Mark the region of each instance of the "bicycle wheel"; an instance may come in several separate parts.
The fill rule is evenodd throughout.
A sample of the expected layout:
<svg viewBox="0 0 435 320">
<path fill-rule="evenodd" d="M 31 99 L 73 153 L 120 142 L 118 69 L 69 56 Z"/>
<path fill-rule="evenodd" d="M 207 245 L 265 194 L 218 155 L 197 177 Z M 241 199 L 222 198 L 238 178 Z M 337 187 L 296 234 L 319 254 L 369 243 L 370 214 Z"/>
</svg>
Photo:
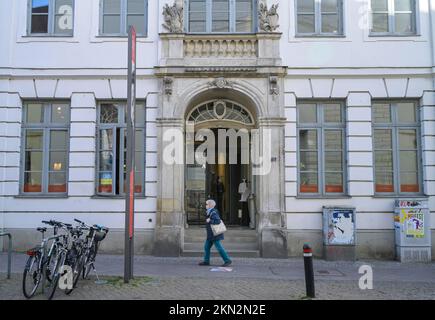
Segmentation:
<svg viewBox="0 0 435 320">
<path fill-rule="evenodd" d="M 92 268 L 94 261 L 95 261 L 96 251 L 97 250 L 96 243 L 94 242 L 91 247 L 85 260 L 84 266 L 83 269 L 83 279 L 87 279 L 88 276 Z"/>
<path fill-rule="evenodd" d="M 75 260 L 72 267 L 73 275 L 73 285 L 72 289 L 67 289 L 65 290 L 65 294 L 69 295 L 76 287 L 81 274 L 83 269 L 84 261 L 84 255 L 82 254 L 80 254 Z"/>
<path fill-rule="evenodd" d="M 66 257 L 66 255 L 64 251 L 58 251 L 58 253 L 57 257 L 54 257 L 54 261 L 55 261 L 53 269 L 51 271 L 51 282 L 48 278 L 44 289 L 48 300 L 52 299 L 57 288 L 59 279 L 60 277 L 60 269 L 62 265 L 63 267 Z"/>
<path fill-rule="evenodd" d="M 39 255 L 34 256 L 29 256 L 23 273 L 22 286 L 23 293 L 25 297 L 29 299 L 34 296 L 39 285 L 42 277 L 42 273 L 39 269 Z"/>
</svg>

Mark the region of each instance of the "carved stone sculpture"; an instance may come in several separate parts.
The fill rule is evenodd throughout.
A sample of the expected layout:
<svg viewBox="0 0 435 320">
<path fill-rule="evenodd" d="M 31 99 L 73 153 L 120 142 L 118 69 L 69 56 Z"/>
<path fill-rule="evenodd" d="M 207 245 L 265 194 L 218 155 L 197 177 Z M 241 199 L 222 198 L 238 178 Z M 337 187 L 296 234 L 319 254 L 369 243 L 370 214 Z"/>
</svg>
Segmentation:
<svg viewBox="0 0 435 320">
<path fill-rule="evenodd" d="M 259 25 L 260 31 L 267 32 L 274 32 L 279 26 L 278 22 L 279 20 L 279 16 L 277 11 L 278 9 L 279 4 L 272 5 L 270 9 L 269 10 L 267 4 L 263 2 L 264 3 L 260 3 L 258 15 L 259 15 Z"/>
<path fill-rule="evenodd" d="M 167 3 L 164 7 L 163 10 L 163 14 L 165 22 L 162 26 L 171 33 L 183 33 L 183 7 L 181 3 L 177 1 L 175 1 L 175 3 L 171 6 L 170 7 Z"/>
<path fill-rule="evenodd" d="M 233 88 L 234 84 L 234 82 L 233 81 L 229 81 L 222 77 L 220 77 L 208 83 L 208 86 L 211 87 L 216 87 L 220 89 L 227 88 Z"/>
</svg>

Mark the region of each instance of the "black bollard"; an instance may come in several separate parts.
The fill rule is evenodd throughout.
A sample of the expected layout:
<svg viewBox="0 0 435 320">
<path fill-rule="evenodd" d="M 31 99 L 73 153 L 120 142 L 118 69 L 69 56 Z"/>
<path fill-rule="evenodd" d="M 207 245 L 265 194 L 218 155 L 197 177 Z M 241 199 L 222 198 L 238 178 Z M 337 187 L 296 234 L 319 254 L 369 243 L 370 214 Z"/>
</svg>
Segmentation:
<svg viewBox="0 0 435 320">
<path fill-rule="evenodd" d="M 314 298 L 315 298 L 314 274 L 313 269 L 313 264 L 312 251 L 311 247 L 307 244 L 304 244 L 303 249 L 304 261 L 305 277 L 306 287 L 307 297 Z"/>
</svg>

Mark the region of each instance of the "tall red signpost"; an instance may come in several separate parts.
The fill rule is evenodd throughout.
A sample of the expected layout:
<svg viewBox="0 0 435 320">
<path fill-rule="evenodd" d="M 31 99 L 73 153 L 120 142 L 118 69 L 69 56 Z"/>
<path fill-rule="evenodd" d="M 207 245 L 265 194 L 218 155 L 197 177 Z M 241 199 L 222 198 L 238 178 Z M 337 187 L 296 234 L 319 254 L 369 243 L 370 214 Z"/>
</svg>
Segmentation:
<svg viewBox="0 0 435 320">
<path fill-rule="evenodd" d="M 125 218 L 125 242 L 124 275 L 124 282 L 127 283 L 133 278 L 133 260 L 134 254 L 133 250 L 134 230 L 134 198 L 135 192 L 134 188 L 135 184 L 134 179 L 135 174 L 134 173 L 135 166 L 134 162 L 135 144 L 135 121 L 134 116 L 135 112 L 136 82 L 136 32 L 134 27 L 130 25 L 128 36 L 128 74 L 127 97 L 126 119 L 127 123 L 127 134 L 126 138 L 127 142 L 126 173 L 126 183 L 125 188 L 126 200 L 125 209 L 126 207 Z"/>
</svg>

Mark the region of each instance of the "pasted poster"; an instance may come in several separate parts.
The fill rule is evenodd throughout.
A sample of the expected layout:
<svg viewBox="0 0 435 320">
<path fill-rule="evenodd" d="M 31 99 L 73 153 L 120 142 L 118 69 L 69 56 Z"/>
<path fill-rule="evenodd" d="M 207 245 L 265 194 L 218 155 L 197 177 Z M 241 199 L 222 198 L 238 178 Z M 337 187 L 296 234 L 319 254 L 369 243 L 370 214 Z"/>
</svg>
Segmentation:
<svg viewBox="0 0 435 320">
<path fill-rule="evenodd" d="M 333 209 L 328 212 L 328 221 L 329 219 L 328 227 L 327 240 L 328 244 L 333 245 L 353 245 L 355 242 L 354 236 L 355 232 L 355 228 L 354 213 L 352 209 Z"/>
<path fill-rule="evenodd" d="M 404 229 L 406 237 L 411 238 L 415 237 L 416 238 L 424 238 L 425 233 L 424 232 L 424 214 L 422 209 L 401 209 L 401 219 L 400 223 L 404 224 Z"/>
</svg>

